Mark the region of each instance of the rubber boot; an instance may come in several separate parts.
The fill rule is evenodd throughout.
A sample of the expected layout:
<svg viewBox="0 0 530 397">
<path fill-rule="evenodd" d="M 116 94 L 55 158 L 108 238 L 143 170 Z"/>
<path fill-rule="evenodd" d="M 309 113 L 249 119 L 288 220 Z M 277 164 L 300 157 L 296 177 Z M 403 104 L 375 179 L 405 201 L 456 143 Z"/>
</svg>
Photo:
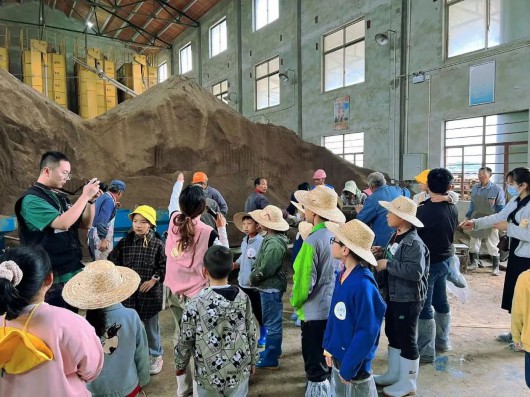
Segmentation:
<svg viewBox="0 0 530 397">
<path fill-rule="evenodd" d="M 436 325 L 436 331 L 435 346 L 437 351 L 442 352 L 447 352 L 452 350 L 452 346 L 450 340 L 450 333 L 451 317 L 450 313 L 445 314 L 441 313 L 435 313 L 434 317 Z"/>
<path fill-rule="evenodd" d="M 268 336 L 265 350 L 260 354 L 260 358 L 256 365 L 257 368 L 268 369 L 279 369 L 279 364 L 278 357 L 281 350 L 281 337 L 273 336 Z"/>
<path fill-rule="evenodd" d="M 491 257 L 493 266 L 491 276 L 499 276 L 500 270 L 499 268 L 500 264 L 500 257 L 498 256 L 493 256 Z"/>
<path fill-rule="evenodd" d="M 433 363 L 436 355 L 435 352 L 436 325 L 434 319 L 418 319 L 418 336 L 417 340 L 418 348 L 420 355 L 420 359 L 422 363 Z"/>
<path fill-rule="evenodd" d="M 266 340 L 268 332 L 267 328 L 264 326 L 260 326 L 260 337 L 257 343 L 258 347 L 261 348 L 265 347 L 266 343 Z"/>
<path fill-rule="evenodd" d="M 399 362 L 401 350 L 388 346 L 388 353 L 387 362 L 388 368 L 386 372 L 382 375 L 374 375 L 374 379 L 375 383 L 379 386 L 386 386 L 391 385 L 398 381 L 399 375 Z"/>
<path fill-rule="evenodd" d="M 470 262 L 467 267 L 467 270 L 475 270 L 479 267 L 483 267 L 482 266 L 479 259 L 479 254 L 477 253 L 472 253 L 470 252 L 469 254 Z"/>
<path fill-rule="evenodd" d="M 390 386 L 383 388 L 383 391 L 386 396 L 396 397 L 400 397 L 412 395 L 416 393 L 417 387 L 416 383 L 419 369 L 419 359 L 414 360 L 410 360 L 400 357 L 400 365 L 399 378 L 398 382 Z"/>
</svg>

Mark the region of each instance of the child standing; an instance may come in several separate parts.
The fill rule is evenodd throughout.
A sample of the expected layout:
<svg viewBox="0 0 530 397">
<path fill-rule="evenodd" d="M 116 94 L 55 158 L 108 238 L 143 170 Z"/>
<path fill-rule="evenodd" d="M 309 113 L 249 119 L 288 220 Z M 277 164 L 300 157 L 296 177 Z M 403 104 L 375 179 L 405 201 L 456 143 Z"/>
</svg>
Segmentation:
<svg viewBox="0 0 530 397">
<path fill-rule="evenodd" d="M 103 397 L 132 397 L 138 395 L 140 391 L 150 380 L 149 354 L 146 331 L 136 311 L 125 307 L 120 303 L 136 292 L 140 283 L 140 276 L 133 270 L 126 267 L 115 266 L 112 262 L 105 260 L 100 260 L 88 264 L 83 271 L 67 282 L 63 290 L 63 298 L 72 306 L 86 311 L 86 319 L 94 328 L 101 342 L 105 356 L 103 369 L 97 379 L 88 384 L 88 388 L 92 396 Z"/>
<path fill-rule="evenodd" d="M 251 217 L 259 224 L 262 231 L 266 233 L 262 243 L 253 269 L 250 275 L 250 283 L 260 291 L 263 318 L 263 322 L 268 331 L 265 350 L 260 354 L 260 358 L 256 366 L 260 368 L 278 369 L 279 365 L 278 358 L 281 354 L 282 336 L 282 319 L 283 307 L 282 298 L 287 286 L 286 276 L 283 270 L 283 262 L 287 249 L 288 238 L 282 232 L 287 231 L 290 227 L 283 218 L 282 212 L 277 206 L 268 205 L 262 210 L 257 210 L 250 212 Z"/>
<path fill-rule="evenodd" d="M 340 226 L 334 223 L 326 222 L 326 227 L 335 235 L 331 239 L 333 257 L 340 260 L 343 266 L 336 280 L 324 340 L 324 354 L 327 365 L 332 368 L 331 395 L 347 397 L 355 396 L 377 397 L 377 392 L 371 369 L 371 364 L 377 348 L 377 341 L 386 307 L 385 303 L 379 292 L 378 285 L 366 263 L 376 267 L 377 263 L 370 249 L 375 236 L 370 228 L 358 220 L 353 220 Z"/>
<path fill-rule="evenodd" d="M 209 285 L 188 301 L 182 317 L 179 341 L 175 349 L 177 376 L 184 375 L 192 355 L 195 362 L 195 377 L 199 397 L 246 397 L 248 392 L 249 375 L 253 373 L 258 354 L 256 339 L 256 329 L 253 318 L 252 308 L 248 296 L 237 287 L 228 284 L 228 277 L 232 269 L 233 255 L 229 248 L 219 245 L 214 245 L 207 250 L 204 257 L 204 274 L 209 280 Z"/>
<path fill-rule="evenodd" d="M 388 210 L 387 219 L 389 227 L 396 229 L 384 251 L 384 259 L 378 260 L 377 271 L 386 270 L 387 282 L 387 310 L 385 314 L 385 332 L 389 341 L 388 354 L 388 369 L 384 375 L 375 376 L 375 384 L 386 386 L 383 390 L 386 395 L 396 397 L 405 396 L 416 391 L 416 383 L 419 367 L 419 354 L 417 342 L 417 327 L 419 315 L 424 304 L 427 293 L 430 258 L 429 251 L 417 233 L 416 227 L 423 227 L 423 223 L 416 218 L 417 206 L 412 200 L 402 196 L 398 196 L 391 202 L 379 201 L 379 204 Z M 374 251 L 381 252 L 381 247 L 374 247 Z"/>
<path fill-rule="evenodd" d="M 164 243 L 160 237 L 154 230 L 156 226 L 156 212 L 151 206 L 141 205 L 128 215 L 133 224 L 133 231 L 120 241 L 109 255 L 108 259 L 117 265 L 131 268 L 140 275 L 141 283 L 137 291 L 123 302 L 124 306 L 135 309 L 138 313 L 145 327 L 148 339 L 150 359 L 150 371 L 152 375 L 157 374 L 162 370 L 163 362 L 162 356 L 163 352 L 161 341 L 158 313 L 162 310 L 163 298 L 163 291 L 162 284 L 165 277 L 166 263 L 165 248 Z"/>
<path fill-rule="evenodd" d="M 333 293 L 335 277 L 335 272 L 340 268 L 340 262 L 333 257 L 329 242 L 333 235 L 327 228 L 325 222 L 329 220 L 338 223 L 344 223 L 346 217 L 337 207 L 338 197 L 336 192 L 323 185 L 319 185 L 310 191 L 298 191 L 294 193 L 298 202 L 295 206 L 303 206 L 305 213 L 305 219 L 313 226 L 309 236 L 305 239 L 294 264 L 293 286 L 291 302 L 301 323 L 301 335 L 302 351 L 307 381 L 306 396 L 328 396 L 330 387 L 329 381 L 330 370 L 323 355 L 323 341 Z"/>
<path fill-rule="evenodd" d="M 519 275 L 516 283 L 513 302 L 511 310 L 511 331 L 512 337 L 515 347 L 518 351 L 525 350 L 525 378 L 526 384 L 530 389 L 530 271 L 525 271 Z"/>
<path fill-rule="evenodd" d="M 243 239 L 241 246 L 241 254 L 235 263 L 235 267 L 239 267 L 238 283 L 241 289 L 248 295 L 252 305 L 252 308 L 260 327 L 260 337 L 258 341 L 258 347 L 264 347 L 266 342 L 267 330 L 263 325 L 261 299 L 259 291 L 251 286 L 249 280 L 253 265 L 257 257 L 263 238 L 258 232 L 259 226 L 255 220 L 247 213 L 241 212 L 235 214 L 233 218 L 235 226 L 246 235 Z"/>
<path fill-rule="evenodd" d="M 0 324 L 5 326 L 0 328 L 0 340 L 2 340 L 2 355 L 0 355 L 0 396 L 91 396 L 86 384 L 96 379 L 103 366 L 103 353 L 100 341 L 91 325 L 84 319 L 69 310 L 50 305 L 44 302 L 45 295 L 52 285 L 53 281 L 52 265 L 46 251 L 36 248 L 20 247 L 7 250 L 0 258 L 0 297 Z M 31 333 L 35 339 L 31 341 L 39 355 L 29 349 L 19 336 L 19 343 L 13 344 L 18 332 L 26 335 Z M 3 338 L 8 331 L 13 336 L 10 341 Z"/>
</svg>

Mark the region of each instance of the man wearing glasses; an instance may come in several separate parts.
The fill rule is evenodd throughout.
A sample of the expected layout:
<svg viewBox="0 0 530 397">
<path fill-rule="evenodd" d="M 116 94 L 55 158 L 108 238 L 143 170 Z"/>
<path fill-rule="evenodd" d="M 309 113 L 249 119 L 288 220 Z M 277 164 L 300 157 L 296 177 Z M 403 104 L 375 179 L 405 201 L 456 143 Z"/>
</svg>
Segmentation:
<svg viewBox="0 0 530 397">
<path fill-rule="evenodd" d="M 65 283 L 82 269 L 82 257 L 81 246 L 78 234 L 78 229 L 87 229 L 92 225 L 95 199 L 99 193 L 99 180 L 95 178 L 91 179 L 83 188 L 81 195 L 73 205 L 66 195 L 59 191 L 71 177 L 70 161 L 63 153 L 50 151 L 43 154 L 40 163 L 40 174 L 38 180 L 19 199 L 15 205 L 15 212 L 18 220 L 20 241 L 23 246 L 41 246 L 49 254 L 54 274 L 53 285 L 47 293 L 45 301 L 55 306 L 71 308 L 63 300 L 61 294 Z"/>
</svg>

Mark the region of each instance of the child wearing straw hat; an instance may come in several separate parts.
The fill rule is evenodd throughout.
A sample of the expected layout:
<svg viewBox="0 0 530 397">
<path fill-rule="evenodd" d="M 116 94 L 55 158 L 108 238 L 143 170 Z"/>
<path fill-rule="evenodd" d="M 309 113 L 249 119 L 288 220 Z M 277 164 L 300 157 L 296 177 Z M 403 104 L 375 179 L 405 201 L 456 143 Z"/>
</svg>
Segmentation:
<svg viewBox="0 0 530 397">
<path fill-rule="evenodd" d="M 252 308 L 260 327 L 260 336 L 258 343 L 258 347 L 264 347 L 266 342 L 267 330 L 263 324 L 261 303 L 261 299 L 259 291 L 250 285 L 250 275 L 255 261 L 259 252 L 263 237 L 258 233 L 259 227 L 258 223 L 247 213 L 240 212 L 235 214 L 233 218 L 235 226 L 242 232 L 246 234 L 241 244 L 241 254 L 234 263 L 234 267 L 239 268 L 238 283 L 240 287 L 248 296 L 252 304 Z"/>
<path fill-rule="evenodd" d="M 133 229 L 126 237 L 121 240 L 109 255 L 108 259 L 117 265 L 131 268 L 139 274 L 141 279 L 141 284 L 137 291 L 124 301 L 125 306 L 136 310 L 145 326 L 149 345 L 150 361 L 150 371 L 152 375 L 157 374 L 162 370 L 163 362 L 162 356 L 163 352 L 160 333 L 159 318 L 159 313 L 162 309 L 163 299 L 163 289 L 162 284 L 164 280 L 166 271 L 166 259 L 164 242 L 154 230 L 156 226 L 156 211 L 152 207 L 145 205 L 140 205 L 128 215 L 133 224 Z"/>
<path fill-rule="evenodd" d="M 258 223 L 265 236 L 262 243 L 252 271 L 250 275 L 250 283 L 260 291 L 264 326 L 267 328 L 266 348 L 260 355 L 260 359 L 255 366 L 259 368 L 277 369 L 279 365 L 278 358 L 281 354 L 282 336 L 282 317 L 283 307 L 282 298 L 287 286 L 286 276 L 283 270 L 283 260 L 287 251 L 288 238 L 282 233 L 290 229 L 283 217 L 281 209 L 272 205 L 268 205 L 262 210 L 255 210 L 250 213 L 251 217 Z"/>
<path fill-rule="evenodd" d="M 340 268 L 340 262 L 333 258 L 329 242 L 333 235 L 327 228 L 325 222 L 330 221 L 338 223 L 345 223 L 345 216 L 337 206 L 338 195 L 335 191 L 321 184 L 310 191 L 295 191 L 295 196 L 298 201 L 297 207 L 303 206 L 306 221 L 313 225 L 310 234 L 304 241 L 294 264 L 293 287 L 291 301 L 298 317 L 301 321 L 301 340 L 307 383 L 306 396 L 327 395 L 329 391 L 329 369 L 324 358 L 322 345 L 332 298 L 335 278 L 335 272 Z"/>
<path fill-rule="evenodd" d="M 331 240 L 333 257 L 340 260 L 343 266 L 336 280 L 330 311 L 323 343 L 325 359 L 328 366 L 332 368 L 331 395 L 347 397 L 357 396 L 374 397 L 378 395 L 370 366 L 377 348 L 377 341 L 386 308 L 386 304 L 380 294 L 377 283 L 368 265 L 376 266 L 377 262 L 371 251 L 374 235 L 373 231 L 361 221 L 353 220 L 341 225 L 326 221 L 326 226 L 333 234 Z"/>
<path fill-rule="evenodd" d="M 149 351 L 146 332 L 136 311 L 123 306 L 122 302 L 136 292 L 141 280 L 139 274 L 127 267 L 116 266 L 108 260 L 99 260 L 86 265 L 85 269 L 68 281 L 63 290 L 63 298 L 72 306 L 85 311 L 87 320 L 94 328 L 101 341 L 105 355 L 103 369 L 97 379 L 88 384 L 88 388 L 93 396 L 110 397 L 126 396 L 131 397 L 138 395 L 143 387 L 150 381 Z"/>
<path fill-rule="evenodd" d="M 402 196 L 398 196 L 391 202 L 379 200 L 379 204 L 388 210 L 387 219 L 389 226 L 397 230 L 392 234 L 390 241 L 384 250 L 380 247 L 373 247 L 374 252 L 382 255 L 383 259 L 378 260 L 377 271 L 386 270 L 387 291 L 386 295 L 387 309 L 385 316 L 385 332 L 389 341 L 388 354 L 388 368 L 386 373 L 375 377 L 375 384 L 386 386 L 383 390 L 386 395 L 397 397 L 416 393 L 416 383 L 419 367 L 419 354 L 417 342 L 417 327 L 419 315 L 427 295 L 428 279 L 430 260 L 429 251 L 419 236 L 416 228 L 423 227 L 422 222 L 416 218 L 417 206 L 412 200 Z"/>
</svg>

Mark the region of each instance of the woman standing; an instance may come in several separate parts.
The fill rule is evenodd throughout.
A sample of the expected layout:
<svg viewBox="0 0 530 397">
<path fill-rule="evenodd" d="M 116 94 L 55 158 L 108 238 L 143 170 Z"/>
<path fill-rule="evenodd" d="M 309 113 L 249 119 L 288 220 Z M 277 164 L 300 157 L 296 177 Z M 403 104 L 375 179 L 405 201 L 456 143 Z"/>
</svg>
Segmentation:
<svg viewBox="0 0 530 397">
<path fill-rule="evenodd" d="M 509 254 L 503 292 L 501 308 L 511 313 L 512 304 L 515 286 L 519 275 L 530 268 L 530 231 L 528 224 L 530 217 L 530 175 L 530 168 L 520 167 L 512 170 L 506 176 L 507 191 L 512 197 L 503 210 L 495 214 L 477 219 L 473 219 L 460 223 L 463 228 L 469 230 L 478 230 L 492 227 L 501 231 L 506 231 L 509 241 Z M 512 342 L 511 333 L 505 333 L 498 336 L 499 341 Z"/>
</svg>

